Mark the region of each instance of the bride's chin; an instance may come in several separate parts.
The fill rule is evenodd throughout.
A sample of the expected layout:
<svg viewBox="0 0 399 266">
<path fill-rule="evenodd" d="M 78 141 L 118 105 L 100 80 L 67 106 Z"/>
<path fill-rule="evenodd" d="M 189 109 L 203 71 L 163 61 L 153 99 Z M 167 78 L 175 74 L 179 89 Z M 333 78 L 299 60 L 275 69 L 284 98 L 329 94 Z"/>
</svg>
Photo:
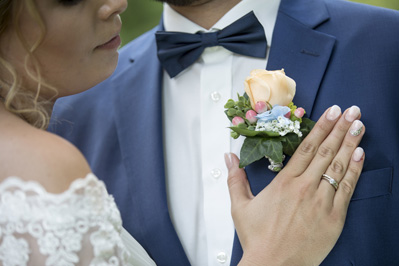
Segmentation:
<svg viewBox="0 0 399 266">
<path fill-rule="evenodd" d="M 96 69 L 99 76 L 100 76 L 99 80 L 97 80 L 97 83 L 99 83 L 110 77 L 112 75 L 116 68 L 118 63 L 119 53 L 117 52 L 116 51 L 113 55 L 99 64 L 95 66 Z M 101 73 L 98 72 L 100 72 L 101 70 Z"/>
<path fill-rule="evenodd" d="M 101 62 L 101 64 L 97 64 L 93 67 L 85 74 L 80 73 L 79 78 L 71 79 L 74 81 L 67 84 L 62 84 L 62 87 L 58 87 L 58 94 L 57 98 L 77 94 L 88 90 L 94 87 L 100 83 L 104 81 L 112 75 L 116 68 L 118 60 L 118 56 L 112 60 L 107 60 L 107 62 Z"/>
</svg>

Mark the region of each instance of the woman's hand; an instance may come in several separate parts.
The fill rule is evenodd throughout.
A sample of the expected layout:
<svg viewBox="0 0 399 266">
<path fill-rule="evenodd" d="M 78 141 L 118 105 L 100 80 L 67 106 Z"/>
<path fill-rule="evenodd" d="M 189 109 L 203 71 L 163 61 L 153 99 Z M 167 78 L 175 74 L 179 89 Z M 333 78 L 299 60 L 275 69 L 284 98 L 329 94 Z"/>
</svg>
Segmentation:
<svg viewBox="0 0 399 266">
<path fill-rule="evenodd" d="M 232 214 L 238 236 L 242 245 L 244 252 L 240 265 L 291 265 L 319 265 L 332 249 L 343 229 L 349 203 L 362 169 L 364 160 L 364 153 L 362 149 L 357 147 L 365 131 L 363 124 L 359 121 L 360 111 L 358 107 L 354 106 L 350 108 L 342 115 L 339 106 L 333 106 L 326 111 L 309 134 L 301 144 L 289 162 L 267 187 L 254 197 L 250 189 L 244 170 L 238 167 L 239 159 L 233 154 L 226 154 L 226 163 L 229 170 L 228 182 L 232 206 Z M 337 190 L 327 181 L 321 178 L 324 173 L 340 184 Z"/>
</svg>

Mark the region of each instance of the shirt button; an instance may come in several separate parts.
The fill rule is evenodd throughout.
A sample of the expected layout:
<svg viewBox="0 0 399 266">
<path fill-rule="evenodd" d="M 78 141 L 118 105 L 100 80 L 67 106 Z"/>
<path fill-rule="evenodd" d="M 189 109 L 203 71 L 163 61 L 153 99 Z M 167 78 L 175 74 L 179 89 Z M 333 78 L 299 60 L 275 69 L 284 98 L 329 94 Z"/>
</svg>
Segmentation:
<svg viewBox="0 0 399 266">
<path fill-rule="evenodd" d="M 211 98 L 214 102 L 218 102 L 221 98 L 221 94 L 219 92 L 215 91 L 213 92 L 212 92 L 210 96 L 211 96 Z"/>
<path fill-rule="evenodd" d="M 211 170 L 211 175 L 216 179 L 218 179 L 221 175 L 222 173 L 220 169 L 216 168 Z"/>
<path fill-rule="evenodd" d="M 227 260 L 227 256 L 225 252 L 219 252 L 217 255 L 217 260 L 220 264 L 224 264 Z"/>
</svg>

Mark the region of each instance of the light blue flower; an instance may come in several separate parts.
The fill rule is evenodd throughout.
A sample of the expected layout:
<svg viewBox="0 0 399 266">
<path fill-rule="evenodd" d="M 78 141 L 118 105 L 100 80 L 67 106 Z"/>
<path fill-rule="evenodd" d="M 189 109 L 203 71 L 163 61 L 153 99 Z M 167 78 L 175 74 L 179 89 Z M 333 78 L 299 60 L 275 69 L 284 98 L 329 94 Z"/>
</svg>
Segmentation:
<svg viewBox="0 0 399 266">
<path fill-rule="evenodd" d="M 256 117 L 258 120 L 258 122 L 266 122 L 279 119 L 277 118 L 280 117 L 281 117 L 288 120 L 287 123 L 289 120 L 289 119 L 283 116 L 286 114 L 289 112 L 290 112 L 290 108 L 286 106 L 284 106 L 274 105 L 272 109 L 263 113 L 257 115 Z"/>
</svg>

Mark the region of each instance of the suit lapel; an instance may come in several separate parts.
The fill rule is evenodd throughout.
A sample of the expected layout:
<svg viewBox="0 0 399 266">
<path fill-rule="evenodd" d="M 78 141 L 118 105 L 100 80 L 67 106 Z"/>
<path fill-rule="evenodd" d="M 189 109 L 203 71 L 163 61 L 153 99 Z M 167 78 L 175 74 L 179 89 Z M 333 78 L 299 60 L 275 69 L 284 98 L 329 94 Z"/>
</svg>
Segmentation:
<svg viewBox="0 0 399 266">
<path fill-rule="evenodd" d="M 169 217 L 166 194 L 163 149 L 162 104 L 162 70 L 157 57 L 154 34 L 155 28 L 147 37 L 136 41 L 135 45 L 122 52 L 124 56 L 120 58 L 121 71 L 113 77 L 114 91 L 114 98 L 118 136 L 121 144 L 121 151 L 129 182 L 131 194 L 134 203 L 138 208 L 140 213 L 132 214 L 132 222 L 137 234 L 137 239 L 159 265 L 190 265 Z M 130 59 L 125 55 L 130 54 Z"/>
<path fill-rule="evenodd" d="M 313 108 L 314 101 L 331 57 L 335 43 L 335 37 L 329 35 L 316 30 L 317 27 L 329 19 L 329 15 L 323 1 L 317 0 L 281 0 L 279 11 L 273 33 L 273 37 L 267 65 L 267 70 L 275 70 L 284 68 L 287 75 L 295 80 L 297 84 L 296 94 L 294 100 L 295 105 L 303 107 L 307 111 L 307 115 L 310 116 Z M 246 171 L 252 191 L 255 196 L 277 176 L 266 167 L 270 164 L 266 159 L 262 159 L 246 167 Z M 231 265 L 237 265 L 242 256 L 242 249 L 236 234 L 235 236 Z"/>
<path fill-rule="evenodd" d="M 335 41 L 334 37 L 318 31 L 314 30 L 315 27 L 328 20 L 329 16 L 325 7 L 324 2 L 317 0 L 282 0 L 273 35 L 273 41 L 269 56 L 267 70 L 285 69 L 286 74 L 295 80 L 297 84 L 296 94 L 294 98 L 294 103 L 298 106 L 303 107 L 306 111 L 308 116 L 310 116 L 318 90 L 322 80 L 334 47 Z M 269 162 L 265 159 L 251 164 L 246 169 L 253 193 L 257 194 L 272 181 L 276 174 L 267 169 Z"/>
<path fill-rule="evenodd" d="M 295 104 L 304 108 L 310 116 L 319 87 L 322 80 L 335 44 L 335 37 L 326 34 L 315 30 L 316 27 L 329 19 L 329 15 L 325 6 L 324 2 L 315 0 L 306 0 L 300 1 L 286 0 L 282 0 L 273 34 L 267 69 L 274 70 L 284 68 L 287 75 L 294 79 L 297 84 L 296 94 L 294 100 Z"/>
</svg>

